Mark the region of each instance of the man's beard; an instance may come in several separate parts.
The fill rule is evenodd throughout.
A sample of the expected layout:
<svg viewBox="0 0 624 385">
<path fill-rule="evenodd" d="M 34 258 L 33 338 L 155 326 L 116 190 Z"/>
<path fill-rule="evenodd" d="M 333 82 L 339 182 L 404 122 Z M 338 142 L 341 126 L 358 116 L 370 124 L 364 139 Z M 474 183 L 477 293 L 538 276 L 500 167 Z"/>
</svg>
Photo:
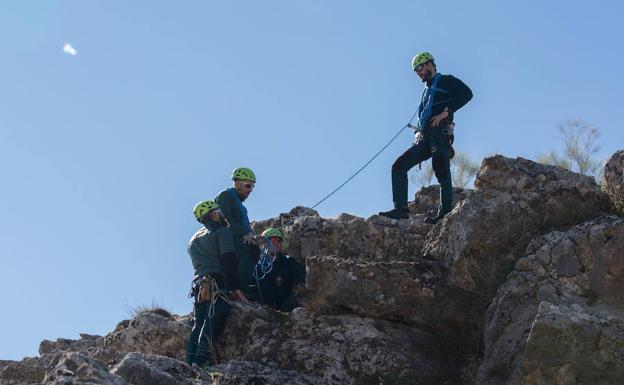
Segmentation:
<svg viewBox="0 0 624 385">
<path fill-rule="evenodd" d="M 422 79 L 423 82 L 425 83 L 431 81 L 433 77 L 433 71 L 427 69 Z"/>
</svg>

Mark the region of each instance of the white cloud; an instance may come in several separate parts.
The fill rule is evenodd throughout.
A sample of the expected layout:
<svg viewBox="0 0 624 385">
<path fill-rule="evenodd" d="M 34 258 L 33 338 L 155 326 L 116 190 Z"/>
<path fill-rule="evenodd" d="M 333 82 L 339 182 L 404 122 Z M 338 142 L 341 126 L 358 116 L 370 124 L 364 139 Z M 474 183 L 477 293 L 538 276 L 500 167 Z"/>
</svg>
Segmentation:
<svg viewBox="0 0 624 385">
<path fill-rule="evenodd" d="M 71 46 L 71 44 L 67 43 L 65 43 L 63 47 L 63 51 L 67 54 L 74 56 L 78 53 L 77 52 L 76 49 Z"/>
</svg>

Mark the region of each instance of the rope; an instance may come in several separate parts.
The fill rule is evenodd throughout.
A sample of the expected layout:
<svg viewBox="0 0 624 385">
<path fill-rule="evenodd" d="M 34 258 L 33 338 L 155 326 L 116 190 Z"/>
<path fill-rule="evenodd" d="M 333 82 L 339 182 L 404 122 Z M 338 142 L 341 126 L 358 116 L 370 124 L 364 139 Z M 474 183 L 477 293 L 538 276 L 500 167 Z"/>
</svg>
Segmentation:
<svg viewBox="0 0 624 385">
<path fill-rule="evenodd" d="M 289 225 L 312 210 L 318 206 L 337 192 L 348 183 L 363 170 L 386 149 L 405 129 L 409 127 L 413 127 L 411 123 L 418 113 L 418 108 L 412 115 L 407 124 L 402 127 L 382 148 L 359 169 L 344 182 L 334 190 L 323 198 L 313 206 L 305 210 L 300 214 L 296 216 L 292 219 L 278 228 L 280 230 Z"/>
<path fill-rule="evenodd" d="M 273 266 L 273 262 L 269 254 L 270 252 L 271 241 L 269 237 L 263 237 L 265 242 L 264 243 L 264 248 L 259 258 L 259 259 L 252 272 L 253 277 L 256 279 L 257 288 L 259 293 L 260 300 L 264 305 L 264 301 L 260 285 L 260 281 L 271 271 Z M 262 274 L 262 276 L 259 275 Z"/>
</svg>

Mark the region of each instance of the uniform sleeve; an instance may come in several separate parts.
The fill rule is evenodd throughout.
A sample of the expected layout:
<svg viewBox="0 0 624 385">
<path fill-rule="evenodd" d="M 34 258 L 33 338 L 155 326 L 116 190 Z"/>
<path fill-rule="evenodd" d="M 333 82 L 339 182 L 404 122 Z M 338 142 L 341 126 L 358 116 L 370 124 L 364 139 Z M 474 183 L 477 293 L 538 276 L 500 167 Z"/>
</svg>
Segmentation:
<svg viewBox="0 0 624 385">
<path fill-rule="evenodd" d="M 217 196 L 215 200 L 219 204 L 220 208 L 230 225 L 230 228 L 233 234 L 243 234 L 244 230 L 241 223 L 241 215 L 240 210 L 237 206 L 236 203 L 228 190 L 224 190 Z"/>
<path fill-rule="evenodd" d="M 236 290 L 240 288 L 238 269 L 238 261 L 235 252 L 234 253 L 233 238 L 230 229 L 222 227 L 218 231 L 219 254 L 218 258 L 231 290 Z"/>
<path fill-rule="evenodd" d="M 454 113 L 461 108 L 472 99 L 473 95 L 471 89 L 459 79 L 449 75 L 450 87 L 450 98 L 451 100 L 448 106 L 451 113 Z"/>
</svg>

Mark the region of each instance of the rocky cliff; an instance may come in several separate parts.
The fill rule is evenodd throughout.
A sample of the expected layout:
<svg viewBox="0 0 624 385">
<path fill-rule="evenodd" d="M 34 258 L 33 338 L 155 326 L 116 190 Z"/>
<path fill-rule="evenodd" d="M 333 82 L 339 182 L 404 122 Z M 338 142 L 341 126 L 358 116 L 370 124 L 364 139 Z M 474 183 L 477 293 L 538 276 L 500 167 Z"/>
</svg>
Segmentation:
<svg viewBox="0 0 624 385">
<path fill-rule="evenodd" d="M 307 264 L 308 277 L 305 307 L 283 314 L 260 306 L 235 304 L 219 344 L 221 363 L 206 370 L 188 366 L 182 361 L 191 323 L 190 315 L 176 316 L 162 310 L 146 311 L 120 323 L 106 336 L 81 335 L 79 340 L 42 341 L 38 356 L 20 361 L 0 361 L 0 384 L 212 384 L 216 385 L 349 384 L 406 384 L 439 385 L 464 384 L 620 384 L 624 375 L 624 246 L 623 191 L 624 150 L 617 152 L 606 165 L 603 190 L 589 177 L 519 158 L 491 157 L 483 160 L 474 190 L 456 190 L 454 210 L 434 227 L 423 223 L 423 216 L 437 205 L 437 187 L 422 189 L 410 205 L 410 219 L 397 221 L 375 216 L 365 219 L 346 214 L 327 220 L 312 210 L 286 227 L 289 254 Z M 289 213 L 253 224 L 256 230 L 289 222 L 304 210 L 297 207 Z"/>
</svg>

